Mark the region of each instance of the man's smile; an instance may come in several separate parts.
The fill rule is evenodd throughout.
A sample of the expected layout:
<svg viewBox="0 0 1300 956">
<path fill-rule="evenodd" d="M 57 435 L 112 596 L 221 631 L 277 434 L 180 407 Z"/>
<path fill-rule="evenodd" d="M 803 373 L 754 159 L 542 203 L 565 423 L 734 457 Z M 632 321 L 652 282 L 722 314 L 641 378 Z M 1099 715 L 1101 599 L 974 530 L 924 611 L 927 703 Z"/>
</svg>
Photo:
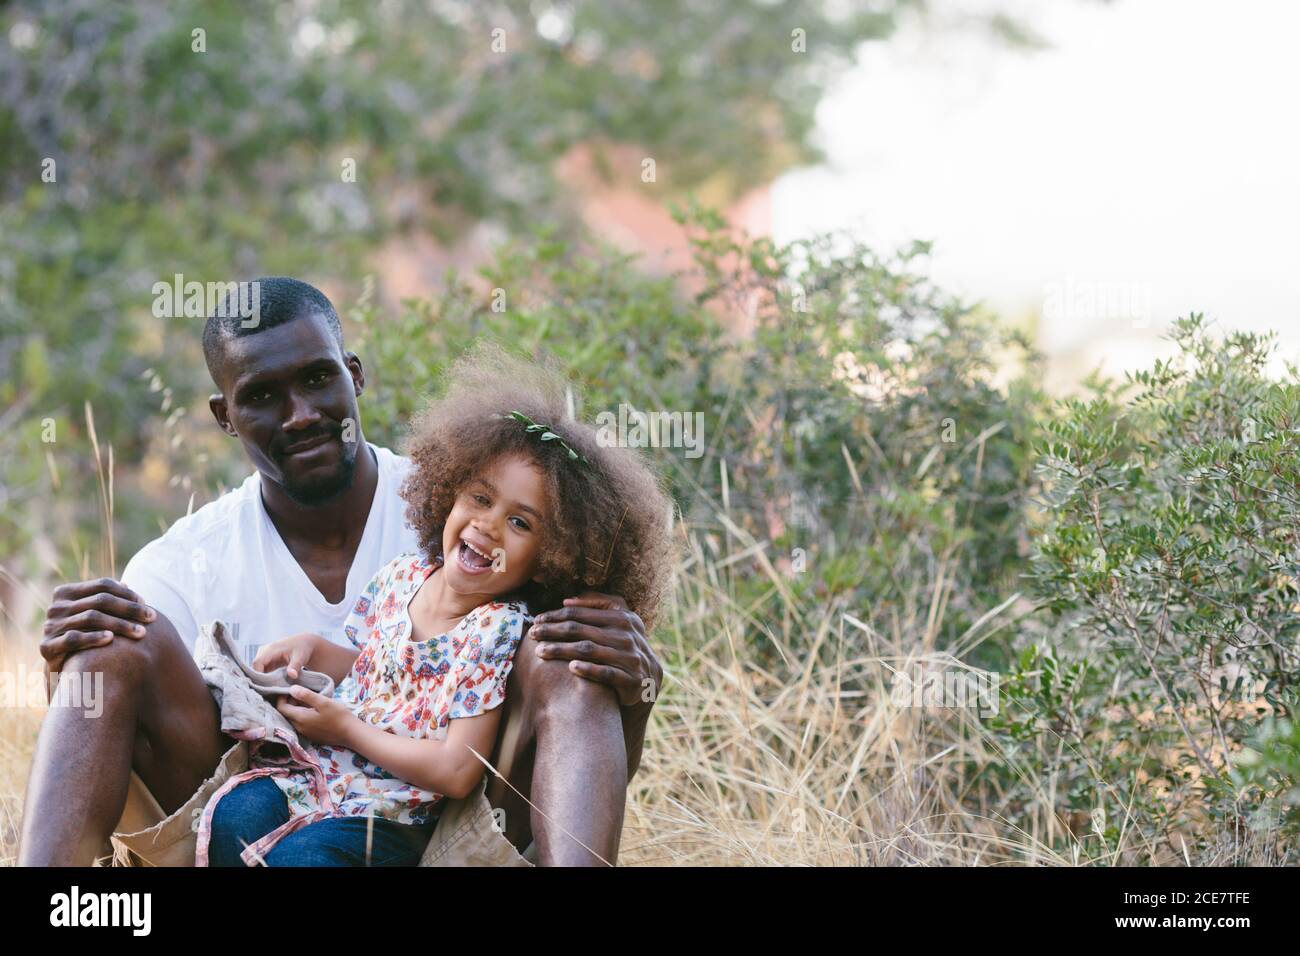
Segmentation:
<svg viewBox="0 0 1300 956">
<path fill-rule="evenodd" d="M 285 448 L 281 451 L 281 456 L 285 458 L 302 456 L 321 448 L 333 441 L 333 435 L 326 433 L 296 443 Z"/>
</svg>

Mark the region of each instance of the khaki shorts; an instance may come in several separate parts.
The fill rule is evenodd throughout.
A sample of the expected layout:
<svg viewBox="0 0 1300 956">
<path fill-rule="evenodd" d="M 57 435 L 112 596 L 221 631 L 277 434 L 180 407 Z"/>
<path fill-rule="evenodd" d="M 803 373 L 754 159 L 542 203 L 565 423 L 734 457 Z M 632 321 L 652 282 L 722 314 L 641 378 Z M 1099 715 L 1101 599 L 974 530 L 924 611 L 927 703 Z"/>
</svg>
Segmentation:
<svg viewBox="0 0 1300 956">
<path fill-rule="evenodd" d="M 248 769 L 248 746 L 241 741 L 224 753 L 214 774 L 174 813 L 167 815 L 136 773 L 132 773 L 125 809 L 111 840 L 111 866 L 194 866 L 198 820 L 211 795 L 231 776 Z M 419 866 L 533 866 L 536 861 L 535 843 L 521 855 L 500 830 L 485 794 L 487 779 L 466 799 L 446 802 Z"/>
</svg>

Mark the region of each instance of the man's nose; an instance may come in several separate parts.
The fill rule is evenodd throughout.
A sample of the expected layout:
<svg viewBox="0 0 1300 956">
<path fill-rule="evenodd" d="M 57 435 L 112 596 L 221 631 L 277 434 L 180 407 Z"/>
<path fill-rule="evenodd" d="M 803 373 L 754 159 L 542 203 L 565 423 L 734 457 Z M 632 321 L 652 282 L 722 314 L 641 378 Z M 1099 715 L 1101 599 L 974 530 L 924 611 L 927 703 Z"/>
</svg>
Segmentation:
<svg viewBox="0 0 1300 956">
<path fill-rule="evenodd" d="M 295 392 L 290 392 L 288 413 L 282 425 L 284 431 L 299 431 L 310 427 L 320 422 L 322 417 L 313 404 L 303 396 Z"/>
</svg>

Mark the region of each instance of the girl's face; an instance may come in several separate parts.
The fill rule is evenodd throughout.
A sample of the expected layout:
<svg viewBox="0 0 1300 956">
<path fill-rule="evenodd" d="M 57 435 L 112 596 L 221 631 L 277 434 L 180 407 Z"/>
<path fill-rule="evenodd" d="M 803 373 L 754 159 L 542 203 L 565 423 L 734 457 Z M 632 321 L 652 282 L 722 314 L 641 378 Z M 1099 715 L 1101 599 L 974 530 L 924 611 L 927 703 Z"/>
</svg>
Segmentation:
<svg viewBox="0 0 1300 956">
<path fill-rule="evenodd" d="M 447 587 L 458 594 L 488 599 L 510 593 L 530 580 L 536 580 L 543 534 L 549 519 L 543 476 L 531 460 L 518 454 L 500 457 L 460 490 L 443 530 L 444 573 Z"/>
</svg>

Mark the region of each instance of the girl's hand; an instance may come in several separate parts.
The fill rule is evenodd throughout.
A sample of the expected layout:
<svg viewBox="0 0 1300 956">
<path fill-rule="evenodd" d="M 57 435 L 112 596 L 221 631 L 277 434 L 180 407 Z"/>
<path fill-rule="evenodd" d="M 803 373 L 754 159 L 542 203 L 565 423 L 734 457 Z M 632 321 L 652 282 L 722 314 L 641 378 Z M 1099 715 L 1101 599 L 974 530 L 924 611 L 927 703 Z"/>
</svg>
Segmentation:
<svg viewBox="0 0 1300 956">
<path fill-rule="evenodd" d="M 267 672 L 286 665 L 288 677 L 297 679 L 302 668 L 309 665 L 322 639 L 319 635 L 312 633 L 300 633 L 263 646 L 259 650 L 251 665 L 253 669 L 262 672 Z"/>
<path fill-rule="evenodd" d="M 326 697 L 299 685 L 290 686 L 290 694 L 277 702 L 277 710 L 286 717 L 298 732 L 314 742 L 332 745 L 347 746 L 348 733 L 353 724 L 360 724 L 359 720 L 345 704 L 331 697 Z"/>
</svg>

